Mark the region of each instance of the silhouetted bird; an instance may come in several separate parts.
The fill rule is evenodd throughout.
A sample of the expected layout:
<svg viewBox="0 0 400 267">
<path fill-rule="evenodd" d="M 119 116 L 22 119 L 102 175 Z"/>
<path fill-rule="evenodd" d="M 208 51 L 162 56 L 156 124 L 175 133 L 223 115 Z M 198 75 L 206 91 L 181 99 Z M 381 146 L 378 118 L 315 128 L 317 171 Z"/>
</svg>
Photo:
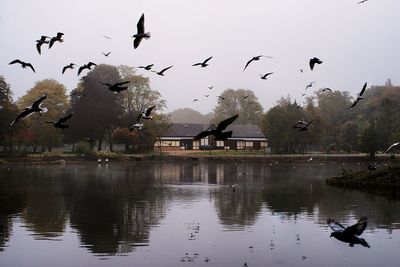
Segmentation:
<svg viewBox="0 0 400 267">
<path fill-rule="evenodd" d="M 20 61 L 22 60 L 17 59 L 12 61 L 9 64 L 9 65 L 17 63 L 21 64 L 22 68 L 26 68 L 27 67 L 31 68 L 34 73 L 35 71 L 35 70 L 31 63 Z"/>
<path fill-rule="evenodd" d="M 155 64 L 152 64 L 144 66 L 140 66 L 137 68 L 142 68 L 146 70 L 151 70 L 151 69 L 154 65 Z"/>
<path fill-rule="evenodd" d="M 104 35 L 102 36 L 106 39 L 113 39 L 111 37 Z"/>
<path fill-rule="evenodd" d="M 11 122 L 10 126 L 17 122 L 26 118 L 37 112 L 41 113 L 39 114 L 41 115 L 47 112 L 47 108 L 41 106 L 46 98 L 47 98 L 47 94 L 45 94 L 45 95 L 41 97 L 34 101 L 32 105 L 29 107 L 24 108 L 24 111 L 23 111 L 17 116 L 15 120 Z"/>
<path fill-rule="evenodd" d="M 219 140 L 223 141 L 226 140 L 231 137 L 233 132 L 231 131 L 223 132 L 227 127 L 237 119 L 239 115 L 237 114 L 225 120 L 221 121 L 218 125 L 216 129 L 212 129 L 210 128 L 204 131 L 203 131 L 194 137 L 194 141 L 195 140 L 201 139 L 210 135 L 214 135 L 215 136 L 215 140 Z"/>
<path fill-rule="evenodd" d="M 41 47 L 43 44 L 47 44 L 50 42 L 46 40 L 51 38 L 47 36 L 40 36 L 42 37 L 38 40 L 36 40 L 36 44 L 37 42 L 36 46 L 38 53 L 41 54 Z"/>
<path fill-rule="evenodd" d="M 315 58 L 310 59 L 309 64 L 311 70 L 313 70 L 313 69 L 316 63 L 317 64 L 321 64 L 323 63 L 319 58 L 313 57 Z"/>
<path fill-rule="evenodd" d="M 358 3 L 358 4 L 362 4 L 368 1 L 369 0 L 363 0 L 359 2 Z"/>
<path fill-rule="evenodd" d="M 65 125 L 64 123 L 74 115 L 72 113 L 68 115 L 59 119 L 59 120 L 55 122 L 53 121 L 47 121 L 44 123 L 49 123 L 53 124 L 55 128 L 57 128 L 64 129 L 69 127 L 69 125 Z"/>
<path fill-rule="evenodd" d="M 261 74 L 260 75 L 261 79 L 266 80 L 269 75 L 273 74 L 273 72 L 271 72 L 264 74 L 265 75 Z"/>
<path fill-rule="evenodd" d="M 328 88 L 323 88 L 322 91 L 323 92 L 329 91 L 332 92 L 332 89 Z"/>
<path fill-rule="evenodd" d="M 106 57 L 107 57 L 112 53 L 110 52 L 106 52 L 108 53 L 100 52 Z"/>
<path fill-rule="evenodd" d="M 224 100 L 225 100 L 225 97 L 221 96 L 217 96 L 219 100 L 219 101 Z"/>
<path fill-rule="evenodd" d="M 200 100 L 196 98 L 196 99 L 193 100 L 193 102 L 196 102 Z"/>
<path fill-rule="evenodd" d="M 51 48 L 56 41 L 61 42 L 63 42 L 62 36 L 65 34 L 61 32 L 58 32 L 56 36 L 51 38 L 50 42 L 49 43 L 49 49 Z"/>
<path fill-rule="evenodd" d="M 131 81 L 123 81 L 125 82 L 120 82 L 113 84 L 106 83 L 102 82 L 99 82 L 102 84 L 108 86 L 108 88 L 110 91 L 119 93 L 129 88 L 126 86 L 122 86 L 129 83 Z"/>
<path fill-rule="evenodd" d="M 212 90 L 214 87 L 215 86 L 209 86 L 208 89 Z"/>
<path fill-rule="evenodd" d="M 353 248 L 354 244 L 359 244 L 365 247 L 366 247 L 370 248 L 369 244 L 362 238 L 358 238 L 357 236 L 359 236 L 363 233 L 367 226 L 367 217 L 361 217 L 359 221 L 355 224 L 346 228 L 344 226 L 332 219 L 328 219 L 327 222 L 333 231 L 330 236 L 331 238 L 332 236 L 341 241 L 347 243 Z"/>
<path fill-rule="evenodd" d="M 139 45 L 142 39 L 145 38 L 147 39 L 150 38 L 150 32 L 145 33 L 145 29 L 144 24 L 145 20 L 144 19 L 144 14 L 142 14 L 137 24 L 137 32 L 136 34 L 131 37 L 133 37 L 135 38 L 133 43 L 134 45 L 135 50 Z"/>
<path fill-rule="evenodd" d="M 158 72 L 156 71 L 151 71 L 161 76 L 164 76 L 164 72 L 173 67 L 173 65 L 172 65 L 168 67 L 163 69 L 162 70 Z"/>
<path fill-rule="evenodd" d="M 84 65 L 80 67 L 79 66 L 78 73 L 77 75 L 79 76 L 81 72 L 85 69 L 86 69 L 90 70 L 92 66 L 96 66 L 98 65 L 92 62 L 87 62 L 89 63 Z"/>
<path fill-rule="evenodd" d="M 64 74 L 64 72 L 68 69 L 73 69 L 76 64 L 72 63 L 70 63 L 70 64 L 63 67 L 62 74 Z"/>
<path fill-rule="evenodd" d="M 317 82 L 315 81 L 312 82 L 307 85 L 306 86 L 305 90 L 306 90 L 311 87 Z"/>
<path fill-rule="evenodd" d="M 304 131 L 308 130 L 308 126 L 314 121 L 312 119 L 311 121 L 307 123 L 306 121 L 304 125 L 304 123 L 302 124 L 300 124 L 296 126 L 292 126 L 292 128 L 298 129 L 300 131 Z"/>
<path fill-rule="evenodd" d="M 302 74 L 304 71 L 303 69 L 299 69 L 299 70 Z"/>
<path fill-rule="evenodd" d="M 209 97 L 211 95 L 204 95 L 205 97 Z"/>
<path fill-rule="evenodd" d="M 211 58 L 212 60 L 212 56 L 206 59 L 202 62 L 200 63 L 196 63 L 191 66 L 199 66 L 203 67 L 203 68 L 208 66 L 210 64 L 206 64 Z"/>
<path fill-rule="evenodd" d="M 387 148 L 386 153 L 392 149 L 394 147 L 398 146 L 400 143 L 400 142 L 397 142 L 391 145 Z"/>
<path fill-rule="evenodd" d="M 245 70 L 252 61 L 257 61 L 261 59 L 261 57 L 264 57 L 271 58 L 273 57 L 262 55 L 258 55 L 260 56 L 256 56 L 249 60 L 246 64 L 243 70 L 244 72 Z"/>
<path fill-rule="evenodd" d="M 365 90 L 366 90 L 367 84 L 368 83 L 365 83 L 361 91 L 357 96 L 357 97 L 353 103 L 350 108 L 353 108 L 360 100 L 365 99 L 362 96 Z"/>
<path fill-rule="evenodd" d="M 145 111 L 147 112 L 143 112 L 139 115 L 138 120 L 142 118 L 148 120 L 152 120 L 153 118 L 154 117 L 150 115 L 152 111 L 156 106 L 153 106 L 149 108 Z"/>
</svg>

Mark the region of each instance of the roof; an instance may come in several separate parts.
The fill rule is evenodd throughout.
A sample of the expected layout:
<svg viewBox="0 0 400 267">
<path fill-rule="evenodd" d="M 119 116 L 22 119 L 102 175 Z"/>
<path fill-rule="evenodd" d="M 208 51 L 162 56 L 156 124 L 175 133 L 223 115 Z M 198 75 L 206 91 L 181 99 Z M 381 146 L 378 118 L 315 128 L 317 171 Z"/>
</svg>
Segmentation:
<svg viewBox="0 0 400 267">
<path fill-rule="evenodd" d="M 192 138 L 209 127 L 209 124 L 180 123 L 172 123 L 171 126 L 167 132 L 163 137 L 173 137 L 188 138 Z M 229 125 L 225 131 L 232 131 L 233 133 L 231 139 L 242 138 L 256 138 L 265 139 L 265 136 L 258 125 Z"/>
</svg>

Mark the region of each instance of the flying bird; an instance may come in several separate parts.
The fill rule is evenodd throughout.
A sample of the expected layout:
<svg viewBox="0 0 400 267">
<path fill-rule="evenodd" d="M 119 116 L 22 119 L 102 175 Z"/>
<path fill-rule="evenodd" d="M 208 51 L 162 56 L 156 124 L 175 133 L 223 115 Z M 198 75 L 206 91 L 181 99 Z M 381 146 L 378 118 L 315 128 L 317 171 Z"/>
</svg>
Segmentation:
<svg viewBox="0 0 400 267">
<path fill-rule="evenodd" d="M 61 42 L 63 42 L 62 36 L 65 34 L 61 32 L 58 32 L 56 36 L 51 38 L 49 44 L 49 49 L 51 48 L 56 41 Z"/>
<path fill-rule="evenodd" d="M 42 37 L 38 40 L 36 40 L 36 44 L 37 42 L 36 46 L 38 53 L 41 54 L 41 47 L 43 44 L 47 44 L 50 42 L 46 40 L 51 38 L 47 36 L 40 36 Z"/>
<path fill-rule="evenodd" d="M 161 76 L 164 76 L 164 72 L 173 67 L 173 65 L 172 65 L 168 67 L 163 69 L 162 70 L 158 72 L 156 71 L 151 71 Z"/>
<path fill-rule="evenodd" d="M 17 116 L 15 120 L 11 122 L 10 126 L 11 126 L 15 123 L 16 123 L 20 120 L 26 119 L 28 117 L 37 112 L 41 115 L 47 112 L 47 108 L 41 106 L 46 98 L 47 98 L 47 94 L 45 94 L 45 95 L 41 97 L 34 101 L 32 105 L 29 107 L 24 108 L 24 111 L 23 111 Z"/>
<path fill-rule="evenodd" d="M 22 60 L 17 59 L 12 61 L 9 64 L 9 65 L 18 63 L 21 64 L 22 68 L 26 68 L 27 67 L 31 68 L 34 73 L 35 71 L 35 70 L 31 63 L 20 61 Z"/>
<path fill-rule="evenodd" d="M 97 66 L 98 65 L 92 62 L 87 62 L 89 63 L 84 65 L 80 67 L 79 66 L 78 73 L 77 75 L 79 76 L 81 72 L 85 69 L 91 70 L 92 65 L 93 66 Z"/>
<path fill-rule="evenodd" d="M 101 82 L 100 83 L 104 85 L 108 86 L 108 89 L 113 92 L 119 93 L 123 91 L 128 89 L 128 87 L 123 85 L 127 84 L 131 81 L 123 81 L 125 82 L 120 82 L 113 84 Z"/>
<path fill-rule="evenodd" d="M 151 70 L 151 69 L 154 65 L 155 64 L 151 64 L 144 66 L 140 66 L 137 68 L 142 68 L 146 70 Z"/>
<path fill-rule="evenodd" d="M 398 146 L 400 143 L 400 142 L 397 142 L 393 144 L 388 147 L 385 153 L 386 153 L 392 149 L 394 147 Z"/>
<path fill-rule="evenodd" d="M 209 86 L 208 89 L 212 90 L 214 87 L 215 86 Z"/>
<path fill-rule="evenodd" d="M 68 65 L 64 66 L 62 70 L 62 74 L 64 74 L 64 72 L 68 69 L 73 69 L 76 64 L 72 63 L 71 63 Z"/>
<path fill-rule="evenodd" d="M 328 88 L 323 88 L 322 91 L 323 92 L 329 91 L 332 92 L 332 89 Z"/>
<path fill-rule="evenodd" d="M 315 58 L 310 59 L 309 64 L 311 70 L 313 70 L 316 63 L 317 64 L 321 64 L 323 63 L 319 58 L 313 57 Z"/>
<path fill-rule="evenodd" d="M 150 38 L 150 32 L 145 33 L 144 20 L 144 14 L 142 14 L 137 24 L 137 32 L 136 34 L 131 37 L 133 37 L 135 38 L 133 43 L 134 45 L 134 49 L 136 49 L 139 45 L 142 39 L 145 38 L 147 39 Z"/>
<path fill-rule="evenodd" d="M 224 130 L 237 119 L 239 115 L 237 114 L 233 116 L 220 122 L 216 128 L 217 129 L 214 129 L 210 128 L 206 130 L 201 132 L 193 138 L 196 140 L 201 139 L 210 135 L 214 135 L 216 141 L 217 140 L 224 141 L 231 137 L 233 132 L 231 131 L 223 132 L 223 130 Z"/>
<path fill-rule="evenodd" d="M 366 247 L 370 248 L 369 244 L 362 238 L 356 237 L 359 236 L 363 233 L 367 226 L 367 217 L 361 217 L 359 221 L 355 224 L 351 226 L 347 227 L 345 227 L 341 224 L 332 219 L 329 218 L 327 221 L 328 224 L 333 231 L 330 236 L 330 237 L 334 237 L 339 240 L 346 243 L 349 243 L 349 246 L 352 247 L 356 244 L 359 244 L 365 247 Z"/>
<path fill-rule="evenodd" d="M 225 100 L 225 97 L 221 96 L 217 96 L 220 102 L 220 100 Z"/>
<path fill-rule="evenodd" d="M 106 57 L 107 57 L 112 53 L 110 52 L 106 52 L 108 53 L 100 52 Z"/>
<path fill-rule="evenodd" d="M 102 36 L 106 39 L 113 39 L 111 37 L 104 35 Z"/>
<path fill-rule="evenodd" d="M 363 86 L 361 91 L 357 96 L 355 100 L 352 104 L 350 108 L 352 109 L 352 108 L 356 106 L 356 104 L 361 100 L 365 98 L 361 96 L 363 95 L 363 94 L 366 89 L 367 85 L 367 83 L 365 83 L 364 86 Z"/>
<path fill-rule="evenodd" d="M 363 0 L 359 2 L 358 3 L 358 4 L 362 4 L 368 1 L 369 0 Z"/>
<path fill-rule="evenodd" d="M 312 120 L 309 122 L 308 123 L 304 121 L 297 125 L 292 126 L 292 128 L 297 129 L 300 131 L 306 131 L 308 130 L 308 126 L 314 121 Z"/>
<path fill-rule="evenodd" d="M 304 71 L 302 68 L 298 70 L 301 72 L 302 74 Z"/>
<path fill-rule="evenodd" d="M 193 102 L 196 102 L 200 100 L 196 98 L 196 99 L 193 100 Z"/>
<path fill-rule="evenodd" d="M 204 95 L 205 97 L 209 97 L 211 95 L 207 94 L 209 95 Z"/>
<path fill-rule="evenodd" d="M 258 61 L 262 58 L 261 57 L 273 58 L 272 57 L 263 55 L 260 55 L 256 56 L 249 60 L 246 64 L 243 70 L 244 72 L 245 70 L 252 61 Z"/>
<path fill-rule="evenodd" d="M 149 108 L 145 111 L 147 112 L 143 112 L 139 115 L 138 120 L 138 121 L 142 118 L 147 120 L 151 120 L 153 119 L 153 115 L 152 117 L 151 114 L 152 110 L 157 106 L 153 106 Z"/>
<path fill-rule="evenodd" d="M 265 75 L 261 74 L 260 75 L 261 79 L 266 80 L 269 75 L 273 74 L 273 72 L 271 72 L 264 74 Z"/>
<path fill-rule="evenodd" d="M 49 123 L 53 124 L 55 128 L 57 128 L 64 129 L 69 127 L 69 125 L 67 125 L 63 124 L 74 115 L 71 113 L 72 114 L 68 114 L 68 115 L 61 118 L 57 121 L 56 122 L 52 121 L 47 121 L 44 123 Z"/>
<path fill-rule="evenodd" d="M 209 64 L 206 63 L 213 58 L 211 57 L 213 56 L 210 57 L 206 59 L 202 62 L 200 63 L 196 63 L 191 66 L 201 66 L 203 68 L 208 66 Z"/>
<path fill-rule="evenodd" d="M 141 130 L 143 127 L 143 123 L 140 122 L 141 118 L 141 114 L 139 114 L 139 115 L 136 122 L 130 127 L 129 131 L 131 132 L 135 130 L 136 129 Z"/>
<path fill-rule="evenodd" d="M 312 82 L 307 85 L 306 86 L 305 90 L 306 90 L 311 87 L 317 82 L 315 81 Z"/>
</svg>

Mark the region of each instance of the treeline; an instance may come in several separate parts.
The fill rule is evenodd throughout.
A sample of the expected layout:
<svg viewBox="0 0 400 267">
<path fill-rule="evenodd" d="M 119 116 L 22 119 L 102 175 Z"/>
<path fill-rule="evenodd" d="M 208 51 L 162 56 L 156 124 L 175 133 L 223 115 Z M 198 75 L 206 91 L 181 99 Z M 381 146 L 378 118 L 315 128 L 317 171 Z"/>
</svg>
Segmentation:
<svg viewBox="0 0 400 267">
<path fill-rule="evenodd" d="M 268 139 L 273 153 L 299 153 L 307 151 L 335 152 L 339 151 L 354 152 L 364 152 L 374 156 L 377 151 L 385 151 L 392 143 L 400 141 L 400 107 L 397 103 L 400 99 L 400 87 L 392 85 L 389 79 L 384 86 L 373 86 L 367 89 L 363 95 L 364 99 L 357 104 L 354 108 L 350 108 L 354 99 L 347 92 L 318 90 L 311 96 L 306 98 L 306 103 L 302 106 L 289 98 L 283 98 L 265 114 L 262 123 L 262 127 Z M 292 127 L 298 120 L 312 121 L 307 131 L 298 131 Z"/>
<path fill-rule="evenodd" d="M 68 97 L 65 86 L 54 80 L 40 80 L 15 103 L 12 98 L 12 92 L 4 77 L 0 75 L 0 144 L 6 152 L 29 150 L 34 152 L 50 150 L 55 147 L 59 147 L 65 144 L 80 144 L 80 146 L 101 149 L 105 140 L 109 145 L 109 150 L 113 152 L 113 143 L 124 144 L 126 150 L 152 150 L 155 140 L 165 129 L 168 124 L 168 120 L 162 113 L 166 105 L 159 92 L 151 89 L 149 79 L 140 75 L 136 75 L 133 68 L 124 66 L 99 65 L 82 78 L 75 90 L 74 88 Z M 29 106 L 38 98 L 47 93 L 47 97 L 43 104 L 49 111 L 43 116 L 34 115 L 11 126 L 11 122 L 24 108 Z M 154 120 L 145 123 L 145 127 L 140 131 L 128 131 L 130 127 L 136 122 L 140 113 L 153 105 L 157 107 L 153 110 Z M 44 122 L 55 121 L 69 113 L 73 114 L 72 118 L 66 122 L 70 128 L 60 130 Z M 112 93 L 102 82 L 112 84 L 123 81 L 129 81 L 128 89 L 120 93 Z"/>
</svg>

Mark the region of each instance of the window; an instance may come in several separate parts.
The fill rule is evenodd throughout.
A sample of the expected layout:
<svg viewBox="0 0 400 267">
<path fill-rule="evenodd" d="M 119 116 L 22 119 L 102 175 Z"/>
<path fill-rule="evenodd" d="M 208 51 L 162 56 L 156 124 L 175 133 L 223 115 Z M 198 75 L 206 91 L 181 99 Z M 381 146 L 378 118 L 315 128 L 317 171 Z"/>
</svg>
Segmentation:
<svg viewBox="0 0 400 267">
<path fill-rule="evenodd" d="M 199 149 L 200 143 L 198 140 L 194 140 L 193 143 L 193 148 L 194 150 L 198 150 Z"/>
<path fill-rule="evenodd" d="M 253 146 L 253 142 L 251 141 L 246 141 L 245 144 L 246 148 L 251 148 L 252 150 Z"/>
<path fill-rule="evenodd" d="M 224 141 L 216 141 L 216 147 L 224 147 Z"/>
<path fill-rule="evenodd" d="M 203 138 L 199 141 L 201 142 L 201 146 L 207 146 L 209 144 L 208 139 L 208 137 L 204 138 Z"/>
<path fill-rule="evenodd" d="M 179 147 L 180 145 L 180 141 L 173 140 L 169 141 L 164 141 L 166 140 L 162 141 L 161 140 L 161 147 Z M 160 142 L 158 140 L 155 145 L 157 147 L 159 147 L 160 146 Z"/>
<path fill-rule="evenodd" d="M 244 149 L 245 146 L 245 142 L 243 141 L 237 141 L 237 149 L 240 150 Z"/>
<path fill-rule="evenodd" d="M 260 142 L 261 149 L 262 148 L 266 148 L 268 145 L 268 143 L 266 142 Z"/>
</svg>

